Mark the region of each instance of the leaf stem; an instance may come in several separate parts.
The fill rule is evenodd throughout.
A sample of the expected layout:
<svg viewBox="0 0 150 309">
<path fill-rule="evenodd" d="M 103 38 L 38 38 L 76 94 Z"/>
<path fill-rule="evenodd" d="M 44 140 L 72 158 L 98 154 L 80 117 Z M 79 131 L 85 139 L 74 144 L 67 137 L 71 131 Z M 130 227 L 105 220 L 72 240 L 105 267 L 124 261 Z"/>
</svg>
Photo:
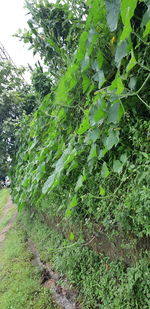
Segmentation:
<svg viewBox="0 0 150 309">
<path fill-rule="evenodd" d="M 150 109 L 150 107 L 137 93 L 137 98 L 138 96 L 139 100 L 141 100 L 142 103 L 149 109 Z"/>
</svg>

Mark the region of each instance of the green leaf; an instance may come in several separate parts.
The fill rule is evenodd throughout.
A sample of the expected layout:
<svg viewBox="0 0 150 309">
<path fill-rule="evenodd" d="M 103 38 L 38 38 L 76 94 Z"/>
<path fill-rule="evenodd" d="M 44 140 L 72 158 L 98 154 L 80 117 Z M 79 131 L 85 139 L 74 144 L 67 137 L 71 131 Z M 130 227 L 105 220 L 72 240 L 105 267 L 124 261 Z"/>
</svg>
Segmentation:
<svg viewBox="0 0 150 309">
<path fill-rule="evenodd" d="M 118 66 L 119 66 L 122 59 L 123 58 L 128 54 L 127 48 L 128 46 L 128 44 L 126 40 L 124 41 L 120 44 L 117 45 L 115 56 L 115 61 L 117 65 Z"/>
<path fill-rule="evenodd" d="M 81 70 L 82 72 L 86 70 L 87 69 L 89 65 L 89 61 L 90 59 L 88 54 L 86 53 L 84 58 L 81 63 Z"/>
<path fill-rule="evenodd" d="M 122 0 L 121 3 L 121 13 L 122 21 L 124 25 L 124 28 L 120 38 L 120 41 L 124 41 L 127 37 L 128 38 L 132 30 L 131 26 L 130 21 L 134 14 L 134 11 L 137 5 L 137 1 L 139 0 L 134 0 L 128 1 L 126 0 Z"/>
<path fill-rule="evenodd" d="M 91 81 L 87 76 L 86 74 L 83 74 L 83 79 L 82 83 L 83 89 L 83 93 L 85 93 L 88 89 L 91 83 Z"/>
<path fill-rule="evenodd" d="M 97 156 L 97 153 L 96 144 L 93 144 L 91 148 L 90 153 L 87 160 L 89 161 L 90 160 Z"/>
<path fill-rule="evenodd" d="M 71 232 L 69 236 L 69 238 L 70 240 L 74 240 L 75 237 L 73 233 Z"/>
<path fill-rule="evenodd" d="M 98 83 L 98 85 L 99 89 L 100 89 L 102 85 L 103 85 L 105 81 L 105 77 L 103 71 L 101 70 L 97 72 L 96 72 L 94 76 L 93 77 L 94 81 L 97 81 Z"/>
<path fill-rule="evenodd" d="M 78 162 L 75 160 L 73 160 L 71 164 L 67 169 L 67 175 L 69 175 L 69 174 L 72 170 L 77 168 L 78 166 Z"/>
<path fill-rule="evenodd" d="M 73 161 L 74 157 L 76 156 L 77 152 L 75 148 L 73 149 L 72 150 L 69 146 L 64 152 L 63 156 L 62 156 L 64 164 L 62 165 L 64 166 L 60 166 L 58 163 L 58 167 L 56 162 L 56 171 L 57 169 L 59 173 L 60 171 L 60 170 L 65 168 L 68 167 L 68 164 Z"/>
<path fill-rule="evenodd" d="M 103 62 L 103 55 L 101 51 L 102 50 L 99 50 L 97 56 L 97 58 L 98 68 L 101 69 Z"/>
<path fill-rule="evenodd" d="M 73 207 L 77 206 L 77 195 L 75 194 L 72 200 L 68 206 L 67 211 L 66 209 L 65 215 L 66 217 L 70 217 L 71 216 Z"/>
<path fill-rule="evenodd" d="M 89 119 L 91 126 L 93 126 L 98 123 L 98 124 L 102 124 L 105 117 L 106 117 L 105 107 L 105 105 L 106 107 L 105 102 L 100 99 L 99 99 L 96 104 L 94 104 L 91 108 L 89 112 Z"/>
<path fill-rule="evenodd" d="M 117 89 L 116 94 L 120 95 L 123 91 L 124 89 L 124 85 L 123 85 L 121 76 L 116 76 L 116 77 L 113 81 L 110 87 L 109 88 L 110 90 Z"/>
<path fill-rule="evenodd" d="M 29 177 L 27 177 L 27 174 L 23 180 L 22 185 L 25 189 L 26 188 L 29 186 L 30 182 Z"/>
<path fill-rule="evenodd" d="M 131 77 L 128 85 L 131 90 L 134 90 L 137 82 L 137 78 L 135 77 Z"/>
<path fill-rule="evenodd" d="M 127 154 L 125 153 L 120 156 L 120 160 L 124 165 L 126 163 L 128 158 L 127 159 Z"/>
<path fill-rule="evenodd" d="M 76 192 L 82 187 L 83 183 L 86 179 L 86 175 L 80 175 L 76 184 L 75 191 Z"/>
<path fill-rule="evenodd" d="M 86 144 L 90 144 L 95 142 L 100 136 L 100 129 L 98 128 L 94 128 L 94 129 L 89 131 L 86 136 L 84 141 Z"/>
<path fill-rule="evenodd" d="M 119 173 L 122 171 L 123 165 L 119 160 L 114 160 L 113 163 L 113 168 L 114 172 Z"/>
<path fill-rule="evenodd" d="M 84 31 L 81 35 L 79 43 L 79 48 L 76 55 L 77 61 L 81 62 L 85 56 L 86 46 L 86 42 L 88 38 L 88 32 L 86 31 Z"/>
<path fill-rule="evenodd" d="M 114 124 L 119 122 L 124 112 L 122 105 L 119 103 L 114 103 L 116 104 L 112 104 L 108 112 L 108 118 L 107 122 L 109 123 L 113 122 L 111 123 L 115 123 Z"/>
<path fill-rule="evenodd" d="M 67 209 L 65 213 L 65 217 L 68 218 L 72 215 L 72 209 Z"/>
<path fill-rule="evenodd" d="M 88 36 L 88 42 L 91 44 L 96 33 L 95 29 L 93 28 L 91 29 L 90 30 Z"/>
<path fill-rule="evenodd" d="M 119 133 L 118 131 L 110 130 L 109 135 L 106 140 L 105 143 L 106 148 L 109 150 L 115 145 L 117 145 L 119 141 Z"/>
<path fill-rule="evenodd" d="M 44 185 L 42 189 L 42 193 L 45 194 L 47 193 L 50 188 L 54 185 L 56 178 L 56 174 L 54 173 L 50 176 L 49 176 L 47 180 L 44 184 Z"/>
<path fill-rule="evenodd" d="M 120 9 L 120 4 L 121 0 L 105 0 L 105 3 L 107 15 L 107 22 L 109 26 L 109 27 L 112 32 L 117 29 L 118 19 L 118 17 Z"/>
<path fill-rule="evenodd" d="M 144 15 L 142 19 L 141 27 L 147 26 L 146 25 L 150 20 L 150 2 L 149 2 L 147 3 L 146 3 L 148 8 Z"/>
<path fill-rule="evenodd" d="M 55 165 L 55 169 L 52 175 L 49 176 L 42 189 L 42 193 L 45 194 L 51 189 L 51 190 L 57 186 L 59 182 L 61 173 L 63 170 L 67 168 L 69 163 L 72 162 L 76 154 L 77 153 L 75 148 L 73 149 L 72 150 L 70 145 L 66 148 L 62 156 L 57 160 Z"/>
<path fill-rule="evenodd" d="M 43 176 L 45 172 L 45 163 L 43 160 L 43 163 L 39 165 L 39 166 L 36 172 L 36 180 L 39 181 Z"/>
<path fill-rule="evenodd" d="M 127 66 L 126 72 L 127 71 L 128 72 L 135 66 L 137 62 L 135 58 L 133 50 L 131 52 L 131 58 Z"/>
<path fill-rule="evenodd" d="M 100 187 L 100 195 L 103 196 L 105 195 L 105 190 L 101 185 Z"/>
<path fill-rule="evenodd" d="M 150 32 L 150 19 L 146 25 L 146 28 L 143 34 L 143 38 L 145 38 Z"/>
<path fill-rule="evenodd" d="M 56 42 L 49 38 L 49 39 L 46 40 L 51 47 L 52 49 L 53 47 L 53 50 L 59 54 L 61 54 L 61 50 L 56 43 Z"/>
<path fill-rule="evenodd" d="M 105 178 L 108 177 L 108 176 L 110 173 L 106 163 L 105 161 L 102 166 L 101 175 L 104 179 Z"/>
<path fill-rule="evenodd" d="M 68 207 L 70 209 L 71 209 L 76 206 L 77 206 L 77 195 L 75 194 L 71 202 Z"/>
<path fill-rule="evenodd" d="M 103 149 L 102 149 L 99 151 L 98 158 L 100 160 L 104 157 L 108 150 L 105 148 Z"/>
<path fill-rule="evenodd" d="M 84 112 L 85 116 L 83 119 L 77 132 L 77 134 L 81 135 L 82 134 L 86 132 L 90 127 L 90 125 L 88 115 L 89 111 L 87 110 Z"/>
</svg>

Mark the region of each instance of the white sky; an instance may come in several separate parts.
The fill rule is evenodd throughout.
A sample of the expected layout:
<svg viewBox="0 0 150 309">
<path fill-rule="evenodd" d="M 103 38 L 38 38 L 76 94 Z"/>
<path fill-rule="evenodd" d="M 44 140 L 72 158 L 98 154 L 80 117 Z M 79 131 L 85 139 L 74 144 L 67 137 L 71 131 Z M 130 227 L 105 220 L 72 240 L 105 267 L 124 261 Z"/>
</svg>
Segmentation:
<svg viewBox="0 0 150 309">
<path fill-rule="evenodd" d="M 24 5 L 24 0 L 0 0 L 0 40 L 9 54 L 12 59 L 17 66 L 22 65 L 27 66 L 28 63 L 32 64 L 31 65 L 35 62 L 31 51 L 28 50 L 28 46 L 24 44 L 16 38 L 12 37 L 13 34 L 17 32 L 20 27 L 22 29 L 27 28 L 27 21 L 28 17 L 26 15 L 25 17 L 26 11 L 23 7 Z"/>
</svg>

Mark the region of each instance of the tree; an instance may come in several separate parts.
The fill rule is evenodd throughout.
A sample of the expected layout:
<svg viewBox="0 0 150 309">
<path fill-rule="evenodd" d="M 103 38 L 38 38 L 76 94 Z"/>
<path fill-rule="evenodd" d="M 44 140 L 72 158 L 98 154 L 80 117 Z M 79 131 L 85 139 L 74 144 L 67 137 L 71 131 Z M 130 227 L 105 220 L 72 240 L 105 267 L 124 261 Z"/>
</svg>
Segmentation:
<svg viewBox="0 0 150 309">
<path fill-rule="evenodd" d="M 31 17 L 28 21 L 29 30 L 19 30 L 17 36 L 26 43 L 30 43 L 30 49 L 33 49 L 33 54 L 39 53 L 40 57 L 49 68 L 50 75 L 56 79 L 64 69 L 66 69 L 72 55 L 77 47 L 78 39 L 85 23 L 86 8 L 85 1 L 58 1 L 54 4 L 43 0 L 39 2 L 35 0 L 26 0 L 25 4 Z"/>
<path fill-rule="evenodd" d="M 23 77 L 24 68 L 16 68 L 11 62 L 5 61 L 7 62 L 0 62 L 0 176 L 8 174 L 9 162 L 14 154 L 15 150 L 15 133 L 19 125 L 20 120 L 23 114 L 30 114 L 35 108 L 36 104 L 36 100 L 35 96 L 31 90 L 31 86 L 27 85 Z"/>
</svg>

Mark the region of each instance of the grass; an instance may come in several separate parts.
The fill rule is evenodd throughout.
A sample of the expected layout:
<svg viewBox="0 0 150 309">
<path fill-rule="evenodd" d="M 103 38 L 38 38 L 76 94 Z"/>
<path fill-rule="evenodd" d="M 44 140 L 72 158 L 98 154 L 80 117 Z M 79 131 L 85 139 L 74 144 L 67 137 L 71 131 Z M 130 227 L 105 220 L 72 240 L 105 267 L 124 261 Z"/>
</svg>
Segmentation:
<svg viewBox="0 0 150 309">
<path fill-rule="evenodd" d="M 16 224 L 13 229 L 9 232 L 8 236 L 4 243 L 0 248 L 0 257 L 1 255 L 0 264 L 0 309 L 22 309 L 20 308 L 29 309 L 53 309 L 54 307 L 51 298 L 50 291 L 44 288 L 40 285 L 39 274 L 39 270 L 32 266 L 31 259 L 31 255 L 26 248 L 24 237 L 24 235 L 20 228 L 18 224 Z"/>
<path fill-rule="evenodd" d="M 9 189 L 4 189 L 0 190 L 0 215 L 1 215 L 6 204 L 8 200 L 9 196 L 10 192 L 9 194 Z"/>
</svg>

